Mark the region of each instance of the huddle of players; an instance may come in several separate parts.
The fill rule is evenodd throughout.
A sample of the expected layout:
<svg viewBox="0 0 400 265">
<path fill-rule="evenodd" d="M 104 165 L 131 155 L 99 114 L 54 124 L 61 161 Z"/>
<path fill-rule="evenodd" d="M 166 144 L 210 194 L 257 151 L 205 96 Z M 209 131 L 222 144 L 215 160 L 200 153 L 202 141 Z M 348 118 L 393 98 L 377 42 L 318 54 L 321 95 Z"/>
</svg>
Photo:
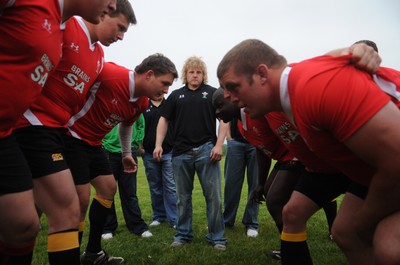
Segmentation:
<svg viewBox="0 0 400 265">
<path fill-rule="evenodd" d="M 48 219 L 48 255 L 50 264 L 89 264 L 101 260 L 120 263 L 124 259 L 108 256 L 101 248 L 101 235 L 105 218 L 111 205 L 116 188 L 108 163 L 104 163 L 99 148 L 104 135 L 119 123 L 124 166 L 127 171 L 136 171 L 136 164 L 130 154 L 131 124 L 148 105 L 148 97 L 157 97 L 167 92 L 174 79 L 178 76 L 174 65 L 169 59 L 159 54 L 148 57 L 133 71 L 111 63 L 105 63 L 99 41 L 106 46 L 115 41 L 122 38 L 130 24 L 136 24 L 136 19 L 128 0 L 86 1 L 71 0 L 57 1 L 4 1 L 0 1 L 0 31 L 4 41 L 0 45 L 0 80 L 2 87 L 0 91 L 0 157 L 2 162 L 0 166 L 0 210 L 4 213 L 0 219 L 0 260 L 2 264 L 30 264 L 35 240 L 39 227 L 38 209 L 46 214 Z M 298 259 L 295 252 L 299 249 L 308 249 L 306 244 L 292 244 L 305 241 L 306 235 L 304 231 L 298 231 L 284 223 L 282 234 L 282 248 L 286 251 L 284 255 L 286 264 Z M 81 259 L 79 248 L 83 230 L 84 218 L 89 201 L 89 181 L 97 188 L 89 214 L 91 225 L 88 245 Z M 107 111 L 101 106 L 101 99 L 109 99 L 113 108 Z M 103 30 L 96 31 L 96 24 L 111 28 L 108 36 Z M 337 170 L 328 168 L 323 171 L 336 174 Z M 309 254 L 301 258 L 310 263 Z M 97 165 L 89 166 L 92 161 L 100 161 Z M 224 84 L 223 75 L 219 74 L 220 81 Z M 106 87 L 118 87 L 115 92 Z M 99 118 L 97 108 L 102 110 Z"/>
<path fill-rule="evenodd" d="M 0 5 L 0 17 L 2 41 L 0 45 L 0 150 L 0 208 L 3 213 L 0 219 L 0 264 L 31 264 L 36 235 L 39 229 L 39 217 L 42 212 L 46 214 L 48 222 L 48 237 L 47 248 L 49 264 L 115 264 L 123 262 L 123 258 L 109 256 L 101 247 L 101 236 L 105 220 L 111 207 L 116 188 L 115 180 L 108 162 L 101 148 L 101 139 L 119 122 L 124 167 L 129 173 L 138 170 L 130 152 L 131 125 L 148 106 L 148 98 L 156 98 L 168 92 L 168 88 L 178 76 L 175 66 L 170 60 L 161 54 L 155 54 L 146 58 L 133 70 L 111 63 L 105 62 L 103 50 L 98 42 L 105 46 L 122 39 L 129 26 L 136 23 L 136 18 L 129 0 L 101 0 L 83 1 L 77 0 L 51 1 L 31 0 L 9 1 L 1 0 Z M 84 220 L 89 203 L 90 193 L 90 182 L 96 190 L 89 212 L 90 227 L 88 244 L 84 253 L 80 256 L 80 245 L 84 228 Z M 102 102 L 108 102 L 111 107 L 98 111 Z"/>
<path fill-rule="evenodd" d="M 288 64 L 285 58 L 260 40 L 250 39 L 241 42 L 232 48 L 223 58 L 218 66 L 217 73 L 225 98 L 244 110 L 253 119 L 261 118 L 261 127 L 255 127 L 246 119 L 241 119 L 248 131 L 242 130 L 249 138 L 265 132 L 265 124 L 287 149 L 304 164 L 306 173 L 299 181 L 286 204 L 281 210 L 283 225 L 281 233 L 281 254 L 282 264 L 313 264 L 307 244 L 306 222 L 313 213 L 333 198 L 333 195 L 346 192 L 332 228 L 333 239 L 346 255 L 349 264 L 399 264 L 400 258 L 398 251 L 400 230 L 396 225 L 399 221 L 399 211 L 398 204 L 391 204 L 399 201 L 400 151 L 400 127 L 396 120 L 400 119 L 399 105 L 400 71 L 379 66 L 380 61 L 368 56 L 368 49 L 373 52 L 373 48 L 358 44 L 341 51 L 334 51 L 326 55 L 313 58 L 294 64 Z M 266 153 L 270 155 L 275 154 L 282 165 L 286 159 L 273 151 L 274 145 L 266 145 Z M 267 201 L 268 208 L 268 196 L 279 176 L 275 176 L 274 183 L 268 188 Z M 310 159 L 303 155 L 305 149 L 316 158 Z M 258 140 L 259 147 L 266 143 Z M 277 168 L 285 171 L 289 169 L 286 164 L 286 168 Z M 302 147 L 298 145 L 300 141 L 304 143 Z M 367 71 L 359 71 L 362 67 Z"/>
</svg>

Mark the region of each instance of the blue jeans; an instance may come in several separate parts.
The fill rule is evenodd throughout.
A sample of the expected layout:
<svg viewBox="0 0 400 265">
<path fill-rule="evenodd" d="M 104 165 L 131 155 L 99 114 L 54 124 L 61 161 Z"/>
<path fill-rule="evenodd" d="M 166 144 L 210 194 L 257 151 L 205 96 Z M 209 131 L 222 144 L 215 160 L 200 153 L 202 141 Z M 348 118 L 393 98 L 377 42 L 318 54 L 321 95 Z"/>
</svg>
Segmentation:
<svg viewBox="0 0 400 265">
<path fill-rule="evenodd" d="M 153 154 L 151 153 L 145 152 L 142 156 L 150 191 L 152 210 L 152 219 L 161 222 L 167 219 L 170 226 L 176 225 L 177 213 L 177 209 L 176 204 L 177 200 L 175 182 L 173 177 L 172 160 L 172 156 L 171 152 L 162 155 L 160 163 L 153 159 Z"/>
<path fill-rule="evenodd" d="M 229 140 L 227 143 L 227 150 L 225 162 L 225 178 L 224 201 L 224 213 L 223 213 L 225 225 L 231 227 L 234 225 L 237 212 L 241 196 L 241 192 L 247 169 L 248 198 L 242 221 L 248 230 L 249 228 L 257 230 L 259 225 L 258 220 L 259 204 L 249 200 L 252 191 L 256 188 L 258 181 L 258 169 L 256 155 L 256 149 L 250 144 L 234 140 Z"/>
<path fill-rule="evenodd" d="M 222 211 L 221 175 L 219 162 L 211 163 L 210 156 L 211 151 L 214 146 L 210 141 L 183 154 L 176 156 L 172 158 L 174 176 L 176 185 L 177 197 L 177 206 L 178 214 L 177 225 L 174 237 L 174 241 L 189 242 L 193 240 L 192 216 L 193 211 L 192 204 L 192 191 L 194 187 L 194 178 L 196 172 L 202 188 L 206 203 L 206 210 L 208 222 L 208 233 L 205 239 L 212 244 L 226 244 L 227 240 L 224 237 L 224 225 Z"/>
<path fill-rule="evenodd" d="M 115 178 L 118 184 L 119 194 L 120 197 L 122 210 L 126 225 L 129 231 L 140 236 L 144 231 L 148 230 L 148 226 L 141 217 L 141 212 L 137 195 L 137 173 L 126 173 L 123 169 L 121 153 L 113 153 L 105 151 L 107 153 L 112 169 Z M 114 233 L 118 226 L 118 222 L 114 204 L 113 202 L 110 214 L 108 216 L 102 233 Z M 132 155 L 137 163 L 137 155 L 136 150 L 132 147 Z"/>
</svg>

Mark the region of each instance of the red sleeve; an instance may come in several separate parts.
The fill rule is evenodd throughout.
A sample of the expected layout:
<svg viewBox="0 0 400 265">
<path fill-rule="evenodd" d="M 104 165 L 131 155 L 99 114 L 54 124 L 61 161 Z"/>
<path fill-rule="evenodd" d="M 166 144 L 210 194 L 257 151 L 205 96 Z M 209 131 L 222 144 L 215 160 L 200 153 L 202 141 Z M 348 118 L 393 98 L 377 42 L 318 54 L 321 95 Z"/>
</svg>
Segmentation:
<svg viewBox="0 0 400 265">
<path fill-rule="evenodd" d="M 308 62 L 303 63 L 298 67 L 293 67 L 289 79 L 289 90 L 292 98 L 291 102 L 296 118 L 295 122 L 299 125 L 314 130 L 329 131 L 337 139 L 342 142 L 346 140 L 384 106 L 390 99 L 373 81 L 371 75 L 357 69 L 352 65 L 348 63 L 348 57 L 320 57 Z"/>
</svg>

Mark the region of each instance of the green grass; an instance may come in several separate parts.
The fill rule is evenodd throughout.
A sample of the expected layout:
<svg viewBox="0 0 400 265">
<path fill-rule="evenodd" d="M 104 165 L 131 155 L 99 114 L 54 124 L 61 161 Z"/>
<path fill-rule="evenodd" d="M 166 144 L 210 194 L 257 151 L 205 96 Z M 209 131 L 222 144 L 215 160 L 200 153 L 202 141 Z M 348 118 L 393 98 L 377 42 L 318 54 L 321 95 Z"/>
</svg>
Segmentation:
<svg viewBox="0 0 400 265">
<path fill-rule="evenodd" d="M 179 248 L 171 248 L 170 245 L 173 240 L 174 230 L 164 223 L 157 227 L 150 228 L 154 236 L 150 238 L 141 238 L 129 232 L 125 226 L 118 197 L 116 197 L 116 206 L 119 224 L 116 234 L 113 239 L 103 242 L 103 247 L 109 254 L 124 257 L 126 265 L 174 265 L 178 264 L 207 265 L 217 264 L 222 265 L 239 265 L 280 264 L 280 262 L 268 258 L 265 253 L 270 250 L 279 248 L 279 235 L 271 217 L 267 211 L 265 203 L 260 206 L 259 222 L 260 222 L 259 234 L 258 238 L 248 238 L 245 233 L 245 229 L 241 222 L 247 196 L 247 184 L 243 187 L 241 203 L 237 216 L 235 226 L 226 230 L 225 235 L 228 240 L 227 250 L 223 252 L 215 250 L 206 242 L 207 224 L 205 202 L 198 179 L 196 179 L 193 194 L 193 219 L 194 239 L 192 243 Z M 326 219 L 323 211 L 319 211 L 308 223 L 308 242 L 312 257 L 315 265 L 336 265 L 347 264 L 346 259 L 337 246 L 328 239 L 328 231 Z M 148 184 L 144 172 L 142 161 L 139 157 L 138 186 L 138 195 L 143 219 L 150 224 L 151 218 L 151 206 Z M 37 239 L 33 261 L 32 265 L 43 265 L 48 264 L 46 251 L 47 229 L 46 216 L 42 216 L 42 229 Z M 84 234 L 82 252 L 87 242 L 87 233 Z M 89 224 L 87 220 L 87 229 Z"/>
</svg>

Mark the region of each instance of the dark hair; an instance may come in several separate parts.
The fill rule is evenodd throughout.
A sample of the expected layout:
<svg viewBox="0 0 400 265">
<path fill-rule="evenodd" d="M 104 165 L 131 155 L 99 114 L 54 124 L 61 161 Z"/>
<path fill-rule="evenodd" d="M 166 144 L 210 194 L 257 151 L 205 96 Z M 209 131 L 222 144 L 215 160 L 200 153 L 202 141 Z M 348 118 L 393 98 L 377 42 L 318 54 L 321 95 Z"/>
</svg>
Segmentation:
<svg viewBox="0 0 400 265">
<path fill-rule="evenodd" d="M 212 103 L 215 108 L 217 107 L 217 101 L 224 97 L 224 91 L 222 87 L 219 87 L 213 94 L 212 99 Z"/>
<path fill-rule="evenodd" d="M 360 40 L 356 42 L 353 44 L 363 43 L 371 47 L 377 52 L 378 52 L 378 48 L 375 42 L 374 42 L 370 40 Z"/>
<path fill-rule="evenodd" d="M 152 70 L 156 76 L 167 74 L 172 74 L 175 79 L 178 78 L 178 73 L 174 64 L 171 60 L 160 53 L 156 53 L 156 54 L 151 55 L 146 58 L 135 68 L 135 72 L 140 74 Z"/>
<path fill-rule="evenodd" d="M 110 13 L 110 17 L 116 17 L 120 15 L 121 14 L 125 16 L 130 24 L 136 25 L 138 23 L 137 22 L 134 11 L 130 2 L 128 1 L 130 0 L 117 0 L 116 3 L 116 10 Z"/>
</svg>

